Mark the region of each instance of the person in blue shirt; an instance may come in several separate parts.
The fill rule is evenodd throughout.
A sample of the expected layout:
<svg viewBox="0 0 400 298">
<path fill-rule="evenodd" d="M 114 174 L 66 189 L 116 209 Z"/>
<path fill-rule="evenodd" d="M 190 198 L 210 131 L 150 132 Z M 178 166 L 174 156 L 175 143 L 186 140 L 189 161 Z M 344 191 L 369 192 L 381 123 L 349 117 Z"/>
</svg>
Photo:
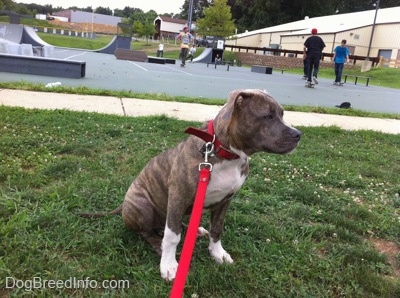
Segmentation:
<svg viewBox="0 0 400 298">
<path fill-rule="evenodd" d="M 349 62 L 349 57 L 350 53 L 346 45 L 347 41 L 343 39 L 340 46 L 336 46 L 334 50 L 334 54 L 333 56 L 335 75 L 336 76 L 335 80 L 334 85 L 340 85 L 341 83 L 342 72 L 344 67 L 344 64 Z"/>
</svg>

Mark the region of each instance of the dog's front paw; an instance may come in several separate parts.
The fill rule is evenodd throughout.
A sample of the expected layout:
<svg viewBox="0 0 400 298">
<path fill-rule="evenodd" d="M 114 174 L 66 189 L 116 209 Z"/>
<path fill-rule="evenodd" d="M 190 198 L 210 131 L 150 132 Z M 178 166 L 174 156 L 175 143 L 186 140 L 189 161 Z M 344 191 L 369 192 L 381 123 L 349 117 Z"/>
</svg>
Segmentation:
<svg viewBox="0 0 400 298">
<path fill-rule="evenodd" d="M 171 260 L 168 262 L 161 262 L 160 266 L 161 276 L 161 277 L 167 281 L 171 281 L 175 278 L 178 266 L 178 264 L 176 260 Z"/>
<path fill-rule="evenodd" d="M 228 263 L 230 264 L 234 262 L 229 253 L 226 252 L 223 248 L 220 241 L 214 243 L 211 239 L 210 243 L 209 248 L 208 248 L 211 255 L 217 263 L 221 264 L 224 263 Z"/>
<path fill-rule="evenodd" d="M 209 233 L 205 228 L 201 227 L 198 228 L 197 236 L 201 237 L 208 236 L 209 234 Z"/>
</svg>

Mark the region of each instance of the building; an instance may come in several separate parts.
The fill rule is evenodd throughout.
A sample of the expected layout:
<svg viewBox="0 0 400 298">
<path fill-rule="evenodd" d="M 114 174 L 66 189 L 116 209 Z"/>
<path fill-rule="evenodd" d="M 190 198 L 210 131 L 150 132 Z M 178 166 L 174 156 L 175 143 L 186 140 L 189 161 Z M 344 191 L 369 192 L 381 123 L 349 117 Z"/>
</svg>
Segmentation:
<svg viewBox="0 0 400 298">
<path fill-rule="evenodd" d="M 277 48 L 302 51 L 304 42 L 307 37 L 311 35 L 311 28 L 317 28 L 318 35 L 322 37 L 326 45 L 324 52 L 328 53 L 332 53 L 335 47 L 340 44 L 342 39 L 346 39 L 348 47 L 352 55 L 363 56 L 367 56 L 369 51 L 369 57 L 377 57 L 381 56 L 392 59 L 400 59 L 400 7 L 378 9 L 377 16 L 374 27 L 374 21 L 376 10 L 372 10 L 352 13 L 342 14 L 311 18 L 289 23 L 239 34 L 232 36 L 230 40 L 226 40 L 226 45 L 231 45 L 257 47 Z"/>
<path fill-rule="evenodd" d="M 89 12 L 69 10 L 63 10 L 65 11 L 61 11 L 53 13 L 53 16 L 68 18 L 68 22 L 75 23 L 91 23 L 109 25 L 116 26 L 119 24 L 118 23 L 122 22 L 122 18 L 120 17 L 113 16 Z"/>
<path fill-rule="evenodd" d="M 156 30 L 155 39 L 159 39 L 162 40 L 167 39 L 171 39 L 175 38 L 176 35 L 181 32 L 184 26 L 187 26 L 187 20 L 180 19 L 163 16 L 158 16 L 154 21 L 155 28 Z"/>
</svg>

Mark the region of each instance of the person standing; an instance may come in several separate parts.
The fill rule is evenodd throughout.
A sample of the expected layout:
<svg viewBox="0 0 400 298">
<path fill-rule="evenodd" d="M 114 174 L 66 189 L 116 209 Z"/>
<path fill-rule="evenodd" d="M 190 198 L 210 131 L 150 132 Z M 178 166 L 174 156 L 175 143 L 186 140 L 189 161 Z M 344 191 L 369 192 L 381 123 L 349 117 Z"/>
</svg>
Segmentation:
<svg viewBox="0 0 400 298">
<path fill-rule="evenodd" d="M 344 38 L 341 42 L 341 45 L 335 47 L 333 56 L 335 75 L 335 80 L 334 85 L 341 85 L 342 72 L 344 67 L 344 63 L 348 63 L 349 61 L 349 57 L 350 53 L 346 45 L 347 42 Z"/>
<path fill-rule="evenodd" d="M 306 56 L 303 55 L 303 79 L 306 80 L 307 80 L 308 76 L 308 67 L 307 60 Z"/>
<path fill-rule="evenodd" d="M 183 29 L 183 32 L 182 32 L 175 38 L 180 41 L 181 44 L 180 45 L 181 50 L 180 53 L 181 63 L 181 67 L 183 67 L 185 66 L 189 48 L 191 43 L 192 43 L 193 39 L 192 35 L 187 31 L 189 31 L 187 26 L 186 25 Z"/>
<path fill-rule="evenodd" d="M 158 47 L 157 56 L 158 57 L 163 57 L 163 52 L 164 46 L 162 42 L 161 42 Z"/>
<path fill-rule="evenodd" d="M 196 51 L 196 46 L 193 44 L 189 51 L 189 55 L 187 59 L 191 58 L 190 59 L 190 62 L 192 62 L 194 57 L 194 55 Z"/>
<path fill-rule="evenodd" d="M 317 35 L 318 32 L 316 28 L 313 28 L 311 31 L 312 35 L 305 40 L 304 46 L 303 57 L 305 56 L 307 60 L 308 69 L 306 86 L 313 84 L 311 83 L 318 84 L 318 73 L 320 62 L 322 56 L 322 52 L 326 45 L 325 44 L 321 37 Z M 313 81 L 310 80 L 312 76 Z"/>
</svg>

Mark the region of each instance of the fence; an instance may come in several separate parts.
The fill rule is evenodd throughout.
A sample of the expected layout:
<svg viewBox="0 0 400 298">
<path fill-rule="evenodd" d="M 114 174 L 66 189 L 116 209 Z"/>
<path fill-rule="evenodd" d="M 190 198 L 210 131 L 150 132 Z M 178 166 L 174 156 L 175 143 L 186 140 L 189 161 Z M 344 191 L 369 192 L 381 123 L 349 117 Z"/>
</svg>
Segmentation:
<svg viewBox="0 0 400 298">
<path fill-rule="evenodd" d="M 232 51 L 249 53 L 249 51 L 255 54 L 266 55 L 280 56 L 289 57 L 296 57 L 299 55 L 303 56 L 303 51 L 294 50 L 278 49 L 269 48 L 263 47 L 264 48 L 254 47 L 241 46 L 229 45 L 225 45 L 225 50 L 229 49 Z M 362 61 L 367 60 L 367 57 L 363 56 L 351 55 L 349 57 L 353 65 L 356 65 L 357 61 Z M 322 62 L 326 59 L 329 60 L 333 57 L 333 53 L 322 53 Z M 379 57 L 370 57 L 368 60 L 372 61 L 372 66 L 378 65 L 379 61 Z"/>
<path fill-rule="evenodd" d="M 400 68 L 400 60 L 398 59 L 394 59 L 384 58 L 382 55 L 379 60 L 379 62 L 377 67 L 387 67 L 396 68 Z"/>
</svg>

